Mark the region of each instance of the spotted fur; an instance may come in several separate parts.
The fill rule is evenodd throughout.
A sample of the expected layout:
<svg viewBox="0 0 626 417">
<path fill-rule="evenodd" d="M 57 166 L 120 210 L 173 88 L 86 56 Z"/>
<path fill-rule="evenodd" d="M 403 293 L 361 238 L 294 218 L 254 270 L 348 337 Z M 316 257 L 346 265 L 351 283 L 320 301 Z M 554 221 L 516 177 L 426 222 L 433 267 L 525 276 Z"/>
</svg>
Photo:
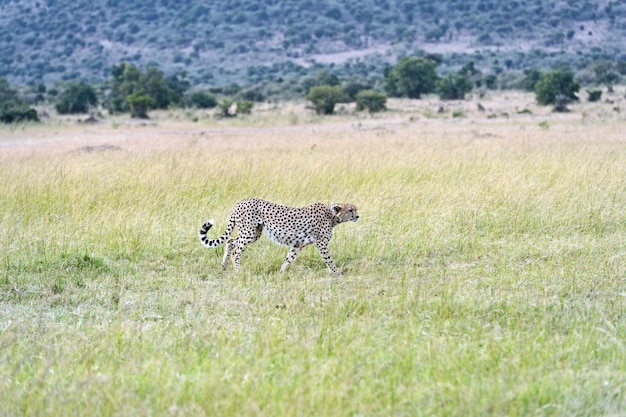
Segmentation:
<svg viewBox="0 0 626 417">
<path fill-rule="evenodd" d="M 356 206 L 349 204 L 335 204 L 329 205 L 317 203 L 301 208 L 283 206 L 259 199 L 248 199 L 238 202 L 233 208 L 227 228 L 221 236 L 212 240 L 208 239 L 207 233 L 213 225 L 213 220 L 204 223 L 199 231 L 199 239 L 205 247 L 214 248 L 227 242 L 221 266 L 225 268 L 231 255 L 236 270 L 240 270 L 240 257 L 248 245 L 256 241 L 264 231 L 275 243 L 291 247 L 281 268 L 281 272 L 285 271 L 304 247 L 310 244 L 315 244 L 322 258 L 334 275 L 340 275 L 328 250 L 328 245 L 332 237 L 332 229 L 338 224 L 349 221 L 356 222 L 359 218 Z M 240 234 L 235 239 L 229 239 L 236 226 Z"/>
</svg>

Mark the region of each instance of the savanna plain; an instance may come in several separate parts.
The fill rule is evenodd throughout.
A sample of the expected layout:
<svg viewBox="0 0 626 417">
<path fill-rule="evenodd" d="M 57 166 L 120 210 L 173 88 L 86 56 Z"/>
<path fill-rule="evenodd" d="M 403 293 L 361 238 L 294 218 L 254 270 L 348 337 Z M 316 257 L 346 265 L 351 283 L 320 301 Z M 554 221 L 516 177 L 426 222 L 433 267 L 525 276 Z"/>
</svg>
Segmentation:
<svg viewBox="0 0 626 417">
<path fill-rule="evenodd" d="M 148 122 L 108 117 L 93 126 L 57 116 L 39 125 L 0 126 L 0 416 L 76 415 L 364 416 L 377 415 L 613 416 L 626 414 L 626 118 L 614 104 L 579 103 L 566 115 L 535 107 L 531 95 L 505 93 L 493 98 L 456 103 L 390 101 L 388 112 L 369 116 L 344 108 L 334 117 L 318 118 L 300 104 L 260 105 L 246 118 L 217 120 L 200 112 L 173 111 L 153 114 Z M 222 234 L 234 203 L 252 196 L 291 206 L 348 201 L 359 208 L 360 221 L 336 226 L 330 248 L 343 277 L 332 277 L 314 247 L 306 247 L 285 274 L 278 273 L 287 250 L 263 237 L 243 253 L 241 273 L 219 267 L 224 247 L 209 250 L 198 243 L 197 231 L 208 218 L 216 219 L 210 237 Z"/>
</svg>

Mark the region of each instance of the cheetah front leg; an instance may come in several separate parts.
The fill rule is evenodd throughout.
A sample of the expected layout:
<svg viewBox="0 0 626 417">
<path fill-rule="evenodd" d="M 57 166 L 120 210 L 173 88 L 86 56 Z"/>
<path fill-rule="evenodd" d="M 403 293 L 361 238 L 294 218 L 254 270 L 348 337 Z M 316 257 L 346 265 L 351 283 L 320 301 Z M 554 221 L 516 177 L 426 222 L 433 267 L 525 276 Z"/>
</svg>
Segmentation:
<svg viewBox="0 0 626 417">
<path fill-rule="evenodd" d="M 328 267 L 332 272 L 336 276 L 341 276 L 328 249 L 327 243 L 317 241 L 316 246 L 322 258 Z"/>
</svg>

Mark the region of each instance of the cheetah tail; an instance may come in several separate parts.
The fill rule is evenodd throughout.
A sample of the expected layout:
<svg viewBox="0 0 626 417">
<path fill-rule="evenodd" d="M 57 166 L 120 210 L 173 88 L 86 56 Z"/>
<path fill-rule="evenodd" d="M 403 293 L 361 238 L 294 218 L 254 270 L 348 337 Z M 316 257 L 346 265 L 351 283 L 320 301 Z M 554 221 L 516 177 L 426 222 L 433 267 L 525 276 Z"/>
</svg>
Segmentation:
<svg viewBox="0 0 626 417">
<path fill-rule="evenodd" d="M 231 220 L 224 234 L 217 238 L 218 239 L 210 240 L 208 239 L 207 234 L 209 230 L 214 224 L 214 220 L 212 219 L 204 223 L 200 229 L 198 235 L 200 240 L 203 245 L 207 247 L 212 248 L 219 246 L 225 243 L 232 233 L 234 226 L 234 221 Z"/>
</svg>

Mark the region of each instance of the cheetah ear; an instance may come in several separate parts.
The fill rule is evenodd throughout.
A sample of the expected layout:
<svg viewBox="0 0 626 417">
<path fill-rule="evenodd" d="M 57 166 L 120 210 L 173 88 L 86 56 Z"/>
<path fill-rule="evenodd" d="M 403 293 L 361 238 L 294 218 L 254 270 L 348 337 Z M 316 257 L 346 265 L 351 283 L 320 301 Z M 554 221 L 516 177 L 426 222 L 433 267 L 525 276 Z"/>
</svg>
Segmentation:
<svg viewBox="0 0 626 417">
<path fill-rule="evenodd" d="M 335 214 L 335 215 L 339 214 L 339 213 L 342 209 L 343 208 L 342 205 L 338 204 L 333 204 L 332 207 L 332 209 Z"/>
</svg>

